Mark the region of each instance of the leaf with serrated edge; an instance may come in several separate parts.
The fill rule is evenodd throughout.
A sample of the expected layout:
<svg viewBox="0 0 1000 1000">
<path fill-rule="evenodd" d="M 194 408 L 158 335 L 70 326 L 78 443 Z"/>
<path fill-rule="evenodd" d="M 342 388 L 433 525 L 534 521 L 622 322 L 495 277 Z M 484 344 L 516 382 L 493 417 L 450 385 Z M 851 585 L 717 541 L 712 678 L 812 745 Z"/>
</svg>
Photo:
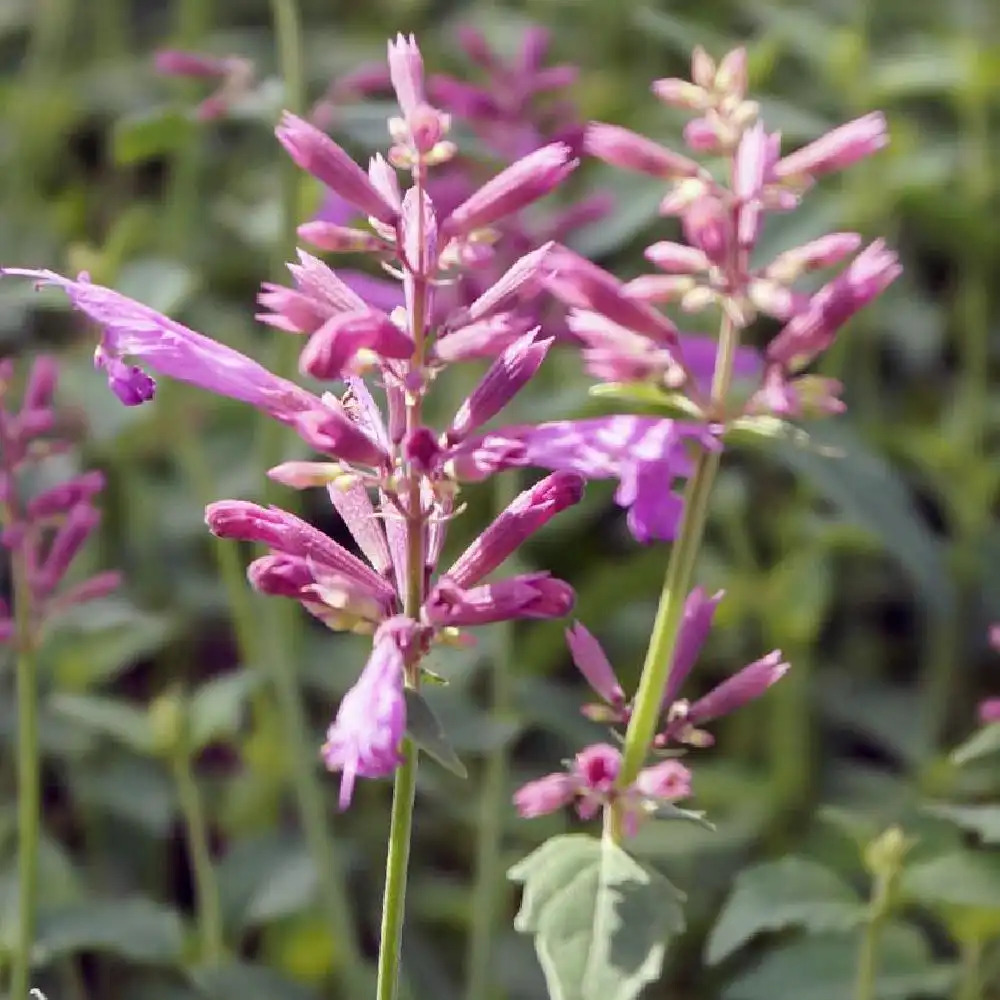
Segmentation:
<svg viewBox="0 0 1000 1000">
<path fill-rule="evenodd" d="M 467 778 L 468 772 L 449 742 L 439 721 L 428 703 L 418 692 L 408 688 L 405 692 L 407 719 L 407 735 L 426 753 L 447 770 L 461 778 Z"/>
<path fill-rule="evenodd" d="M 806 859 L 790 857 L 746 869 L 740 874 L 706 945 L 706 961 L 710 964 L 720 963 L 759 933 L 795 926 L 809 928 L 813 933 L 849 929 L 864 919 L 865 907 L 854 891 L 831 871 Z"/>
<path fill-rule="evenodd" d="M 657 872 L 637 862 L 617 845 L 583 835 L 556 836 L 510 870 L 509 877 L 524 884 L 524 899 L 514 925 L 520 932 L 534 932 L 536 949 L 546 979 L 551 1000 L 631 1000 L 660 973 L 668 937 L 683 931 L 682 893 Z"/>
</svg>

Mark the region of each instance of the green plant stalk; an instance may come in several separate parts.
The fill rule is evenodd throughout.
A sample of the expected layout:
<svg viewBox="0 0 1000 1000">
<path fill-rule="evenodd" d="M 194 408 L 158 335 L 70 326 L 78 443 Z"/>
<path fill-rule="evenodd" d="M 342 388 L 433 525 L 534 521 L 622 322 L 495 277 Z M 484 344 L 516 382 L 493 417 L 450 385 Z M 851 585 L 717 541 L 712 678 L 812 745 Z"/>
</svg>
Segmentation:
<svg viewBox="0 0 1000 1000">
<path fill-rule="evenodd" d="M 876 1000 L 877 994 L 878 952 L 884 926 L 890 911 L 891 892 L 895 877 L 894 873 L 876 875 L 873 885 L 869 909 L 869 917 L 863 928 L 858 960 L 858 969 L 854 996 L 854 1000 Z"/>
<path fill-rule="evenodd" d="M 961 942 L 960 953 L 960 975 L 958 987 L 955 996 L 955 1000 L 982 1000 L 983 992 L 982 960 L 983 942 L 979 937 L 972 937 Z"/>
<path fill-rule="evenodd" d="M 503 869 L 501 857 L 504 809 L 507 803 L 508 761 L 506 744 L 502 742 L 491 750 L 485 764 L 479 808 L 476 866 L 472 902 L 472 924 L 467 955 L 467 1000 L 484 1000 L 496 992 L 492 974 L 493 942 L 496 936 L 503 881 Z M 492 712 L 495 719 L 502 721 L 510 710 L 512 700 L 511 681 L 514 658 L 514 622 L 505 622 L 495 627 L 495 654 L 491 661 L 490 675 Z M 495 481 L 495 510 L 497 515 L 507 508 L 517 494 L 516 477 L 500 475 Z"/>
<path fill-rule="evenodd" d="M 224 958 L 225 950 L 219 890 L 210 850 L 208 830 L 201 797 L 193 773 L 189 748 L 181 741 L 174 750 L 171 762 L 185 829 L 188 852 L 193 868 L 197 898 L 197 913 L 201 943 L 201 961 L 210 965 L 219 965 Z"/>
<path fill-rule="evenodd" d="M 626 731 L 620 771 L 616 785 L 622 790 L 633 783 L 644 764 L 654 737 L 661 710 L 661 701 L 667 685 L 687 593 L 690 588 L 707 518 L 710 495 L 720 463 L 721 451 L 701 450 L 684 494 L 684 512 L 678 534 L 673 544 L 631 717 Z M 731 384 L 734 360 L 739 341 L 739 330 L 725 314 L 720 331 L 718 352 L 711 394 L 712 407 L 721 413 Z M 604 836 L 618 844 L 623 838 L 623 815 L 617 805 L 606 811 Z"/>
<path fill-rule="evenodd" d="M 29 997 L 31 964 L 37 918 L 39 843 L 41 835 L 41 808 L 40 755 L 38 733 L 38 714 L 37 641 L 32 620 L 30 586 L 28 580 L 28 568 L 22 553 L 15 551 L 11 560 L 14 592 L 15 614 L 17 705 L 17 738 L 18 896 L 18 924 L 16 949 L 12 961 L 11 997 Z"/>
</svg>

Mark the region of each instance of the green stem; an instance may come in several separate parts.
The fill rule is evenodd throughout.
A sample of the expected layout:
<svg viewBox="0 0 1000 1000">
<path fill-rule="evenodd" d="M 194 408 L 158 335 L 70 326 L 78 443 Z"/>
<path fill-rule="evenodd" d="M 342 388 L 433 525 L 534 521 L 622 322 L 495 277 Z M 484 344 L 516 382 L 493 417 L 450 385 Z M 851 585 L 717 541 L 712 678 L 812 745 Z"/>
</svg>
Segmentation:
<svg viewBox="0 0 1000 1000">
<path fill-rule="evenodd" d="M 720 451 L 701 451 L 685 492 L 683 518 L 672 548 L 631 717 L 626 731 L 622 762 L 617 784 L 619 788 L 626 788 L 633 783 L 646 760 L 661 712 L 661 702 L 666 689 L 687 593 L 690 588 L 707 518 L 710 495 L 720 463 Z M 713 408 L 720 419 L 724 419 L 724 408 L 732 377 L 733 366 L 740 331 L 724 313 L 711 395 Z M 616 843 L 623 838 L 622 811 L 613 807 L 606 818 L 605 835 Z"/>
<path fill-rule="evenodd" d="M 18 805 L 18 918 L 17 945 L 13 960 L 11 997 L 27 998 L 30 986 L 31 961 L 36 926 L 37 908 L 39 843 L 41 834 L 40 797 L 40 757 L 38 737 L 38 714 L 37 643 L 32 617 L 28 569 L 23 553 L 15 550 L 11 557 L 15 608 L 16 668 L 18 724 L 17 737 Z"/>
<path fill-rule="evenodd" d="M 412 740 L 407 737 L 402 741 L 401 750 L 403 762 L 395 772 L 381 929 L 376 994 L 377 1000 L 394 1000 L 399 978 L 403 924 L 418 761 L 418 751 Z"/>
<path fill-rule="evenodd" d="M 962 941 L 960 951 L 961 967 L 959 984 L 954 1000 L 982 1000 L 983 994 L 983 981 L 981 965 L 982 955 L 982 941 L 976 937 Z"/>
<path fill-rule="evenodd" d="M 486 759 L 479 810 L 475 884 L 472 899 L 472 926 L 467 955 L 467 1000 L 484 1000 L 496 991 L 492 967 L 493 943 L 496 937 L 503 870 L 501 857 L 504 807 L 507 803 L 508 761 L 506 744 L 499 742 Z M 490 673 L 492 710 L 494 717 L 502 721 L 511 708 L 511 677 L 514 659 L 514 631 L 512 622 L 505 622 L 495 627 L 496 649 Z M 511 476 L 499 476 L 495 488 L 495 511 L 500 514 L 516 496 L 517 480 Z"/>
<path fill-rule="evenodd" d="M 854 996 L 854 1000 L 877 1000 L 878 951 L 884 925 L 889 913 L 890 893 L 894 876 L 887 874 L 876 875 L 873 885 L 868 919 L 863 928 L 858 960 L 858 969 Z"/>
<path fill-rule="evenodd" d="M 201 961 L 211 965 L 219 965 L 223 959 L 225 952 L 219 890 L 210 850 L 208 830 L 201 797 L 192 770 L 190 752 L 182 740 L 174 751 L 172 765 L 184 824 L 188 851 L 193 868 L 197 898 L 197 908 L 201 947 Z"/>
</svg>

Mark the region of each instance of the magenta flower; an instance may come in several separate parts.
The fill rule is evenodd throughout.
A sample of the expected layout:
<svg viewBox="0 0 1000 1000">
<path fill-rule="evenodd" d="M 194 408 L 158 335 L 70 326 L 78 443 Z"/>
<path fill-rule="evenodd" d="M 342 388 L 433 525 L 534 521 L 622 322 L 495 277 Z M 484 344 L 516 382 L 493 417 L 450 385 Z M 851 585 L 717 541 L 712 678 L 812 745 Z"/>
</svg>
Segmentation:
<svg viewBox="0 0 1000 1000">
<path fill-rule="evenodd" d="M 628 527 L 639 541 L 673 538 L 683 507 L 679 496 L 669 491 L 672 483 L 689 475 L 692 467 L 686 443 L 693 440 L 710 449 L 719 446 L 708 429 L 699 424 L 627 415 L 614 416 L 507 427 L 467 441 L 447 453 L 447 461 L 458 479 L 476 480 L 502 468 L 513 466 L 534 466 L 577 473 L 589 479 L 615 478 L 620 482 L 614 500 L 628 511 Z"/>
<path fill-rule="evenodd" d="M 669 759 L 644 769 L 630 787 L 620 790 L 615 787 L 621 764 L 621 751 L 608 744 L 595 744 L 579 752 L 565 773 L 551 774 L 525 785 L 515 793 L 513 802 L 522 818 L 533 818 L 556 811 L 573 802 L 580 819 L 592 819 L 600 811 L 619 801 L 623 807 L 624 829 L 627 835 L 634 836 L 643 818 L 653 814 L 662 806 L 691 796 L 691 774 L 679 760 Z"/>
<path fill-rule="evenodd" d="M 405 662 L 400 645 L 400 633 L 405 635 L 413 623 L 404 618 L 393 618 L 384 623 L 376 634 L 371 655 L 359 679 L 343 699 L 335 719 L 328 731 L 322 754 L 327 767 L 342 774 L 339 800 L 340 808 L 345 809 L 351 802 L 356 777 L 376 778 L 390 775 L 403 760 L 398 749 L 406 728 L 406 707 L 403 693 Z"/>
<path fill-rule="evenodd" d="M 10 360 L 0 361 L 0 547 L 20 557 L 11 565 L 23 572 L 27 610 L 24 622 L 29 634 L 20 634 L 7 603 L 0 603 L 0 642 L 37 643 L 42 628 L 69 607 L 106 596 L 118 587 L 122 579 L 117 572 L 102 572 L 77 584 L 65 585 L 72 564 L 101 521 L 94 501 L 104 486 L 104 476 L 96 471 L 83 473 L 29 496 L 23 495 L 48 457 L 71 450 L 71 443 L 60 439 L 55 431 L 59 423 L 53 404 L 59 372 L 55 360 L 43 355 L 33 361 L 24 383 L 19 406 L 12 406 L 14 366 Z"/>
</svg>

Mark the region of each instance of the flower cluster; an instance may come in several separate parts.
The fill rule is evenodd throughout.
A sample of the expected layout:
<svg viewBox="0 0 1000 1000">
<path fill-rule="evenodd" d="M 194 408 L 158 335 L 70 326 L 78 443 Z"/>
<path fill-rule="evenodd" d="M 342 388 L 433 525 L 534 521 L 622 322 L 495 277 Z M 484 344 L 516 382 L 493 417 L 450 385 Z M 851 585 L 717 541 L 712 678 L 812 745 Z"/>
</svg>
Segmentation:
<svg viewBox="0 0 1000 1000">
<path fill-rule="evenodd" d="M 706 165 L 620 126 L 594 122 L 587 128 L 584 151 L 610 164 L 663 179 L 668 186 L 659 212 L 679 219 L 685 242 L 659 241 L 646 248 L 646 257 L 658 270 L 624 284 L 566 249 L 558 249 L 558 271 L 546 284 L 570 308 L 569 325 L 581 341 L 587 368 L 598 379 L 616 382 L 646 382 L 683 397 L 689 409 L 705 420 L 729 420 L 743 412 L 798 416 L 841 411 L 838 383 L 802 372 L 831 343 L 842 325 L 900 274 L 897 257 L 878 240 L 859 252 L 861 236 L 851 232 L 827 234 L 761 265 L 753 257 L 767 213 L 791 211 L 820 176 L 845 167 L 881 148 L 887 142 L 884 117 L 876 112 L 842 126 L 796 152 L 782 157 L 779 134 L 766 132 L 755 103 L 746 99 L 746 52 L 734 49 L 718 65 L 700 48 L 693 57 L 692 80 L 666 79 L 654 82 L 653 91 L 663 102 L 696 114 L 683 133 L 691 151 L 728 160 L 728 177 L 721 182 Z M 651 307 L 661 304 L 677 306 L 683 315 L 716 308 L 737 334 L 762 313 L 784 324 L 765 349 L 762 364 L 751 355 L 729 357 L 711 386 L 715 349 L 710 341 L 684 337 L 672 321 Z M 796 282 L 809 272 L 834 266 L 854 256 L 844 270 L 812 295 L 796 290 Z M 755 375 L 758 387 L 735 411 L 728 396 L 732 375 Z"/>
<path fill-rule="evenodd" d="M 29 634 L 21 636 L 5 602 L 0 598 L 0 641 L 36 642 L 43 625 L 69 607 L 107 595 L 120 584 L 119 573 L 104 572 L 66 589 L 61 586 L 73 560 L 99 523 L 100 514 L 92 501 L 105 485 L 101 473 L 93 471 L 38 489 L 44 475 L 46 458 L 70 450 L 71 444 L 59 436 L 59 419 L 52 405 L 59 371 L 53 358 L 42 356 L 35 359 L 26 378 L 18 407 L 12 404 L 15 370 L 11 360 L 0 361 L 0 543 L 10 554 L 15 573 L 23 574 L 22 590 L 15 581 L 15 601 L 25 600 L 28 612 L 22 620 Z"/>
<path fill-rule="evenodd" d="M 722 592 L 710 596 L 701 588 L 694 589 L 687 598 L 666 686 L 660 705 L 660 728 L 653 743 L 657 749 L 675 754 L 679 746 L 708 747 L 715 739 L 699 726 L 734 711 L 765 693 L 789 668 L 778 649 L 749 664 L 692 702 L 679 696 L 709 632 Z M 608 806 L 617 801 L 622 803 L 626 833 L 633 835 L 643 814 L 654 813 L 663 801 L 673 802 L 690 794 L 691 782 L 689 770 L 672 755 L 642 770 L 630 786 L 621 790 L 616 785 L 622 754 L 612 746 L 600 743 L 579 753 L 566 774 L 554 774 L 525 785 L 515 796 L 515 803 L 524 818 L 554 811 L 576 798 L 578 813 L 583 819 L 593 815 L 597 805 Z M 578 621 L 565 633 L 573 662 L 603 703 L 584 706 L 583 713 L 595 721 L 626 725 L 633 714 L 612 666 L 596 638 Z"/>
<path fill-rule="evenodd" d="M 325 625 L 373 635 L 373 651 L 359 681 L 342 702 L 323 751 L 328 766 L 343 773 L 341 803 L 349 802 L 356 777 L 385 776 L 397 766 L 406 723 L 404 688 L 420 685 L 422 659 L 433 643 L 460 639 L 463 628 L 507 619 L 562 617 L 574 603 L 570 585 L 539 572 L 487 580 L 515 549 L 559 511 L 579 500 L 585 479 L 612 479 L 632 533 L 641 541 L 673 538 L 683 518 L 677 483 L 693 474 L 695 454 L 718 453 L 730 422 L 739 415 L 829 412 L 839 408 L 838 386 L 802 373 L 848 318 L 897 276 L 897 258 L 878 242 L 861 251 L 857 234 L 831 234 L 762 266 L 751 260 L 767 212 L 791 210 L 816 178 L 878 149 L 886 140 L 881 116 L 867 116 L 784 158 L 746 96 L 746 57 L 739 49 L 716 66 L 700 49 L 694 56 L 693 82 L 662 80 L 653 86 L 659 98 L 697 113 L 684 135 L 693 151 L 729 158 L 728 184 L 699 162 L 618 126 L 598 123 L 552 135 L 549 122 L 521 117 L 539 92 L 570 82 L 566 67 L 542 68 L 545 36 L 529 34 L 517 66 L 504 67 L 474 33 L 465 33 L 465 48 L 490 74 L 490 88 L 479 91 L 442 76 L 428 80 L 413 36 L 389 42 L 387 72 L 366 70 L 358 92 L 388 81 L 400 106 L 389 125 L 390 147 L 362 167 L 316 125 L 285 112 L 275 132 L 286 153 L 329 192 L 324 213 L 299 227 L 300 238 L 322 253 L 368 253 L 394 281 L 356 280 L 303 250 L 289 267 L 292 285 L 265 283 L 258 297 L 260 321 L 301 340 L 300 373 L 344 387 L 318 396 L 239 353 L 107 288 L 42 270 L 6 269 L 59 287 L 103 332 L 94 358 L 117 396 L 130 406 L 153 398 L 155 383 L 137 361 L 159 373 L 244 402 L 294 430 L 318 458 L 278 465 L 268 475 L 293 488 L 323 487 L 356 542 L 360 557 L 286 511 L 230 499 L 209 505 L 207 523 L 220 536 L 260 543 L 269 550 L 248 569 L 251 582 L 261 592 L 295 599 Z M 687 243 L 657 242 L 646 253 L 660 272 L 624 283 L 559 243 L 572 223 L 595 215 L 595 208 L 533 228 L 520 214 L 563 183 L 584 153 L 665 179 L 662 214 L 679 217 Z M 567 326 L 591 373 L 601 380 L 644 383 L 679 406 L 684 420 L 626 414 L 500 427 L 488 426 L 536 373 L 556 339 L 536 301 L 545 289 L 567 308 Z M 716 599 L 695 590 L 663 707 L 658 743 L 705 743 L 698 725 L 761 693 L 785 668 L 774 653 L 689 705 L 677 693 L 709 626 Z M 559 786 L 587 814 L 611 796 L 636 817 L 654 802 L 678 798 L 688 786 L 682 764 L 655 764 L 621 790 L 612 750 L 584 752 Z M 516 466 L 546 469 L 552 474 L 523 494 L 444 572 L 439 568 L 445 537 L 464 485 Z M 491 364 L 444 429 L 426 426 L 425 398 L 450 365 L 482 358 Z M 630 709 L 597 645 L 579 625 L 569 635 L 575 659 L 608 704 L 591 713 L 626 723 Z M 467 117 L 508 166 L 480 184 L 450 136 L 452 114 Z M 658 306 L 665 303 L 689 312 L 715 307 L 725 317 L 719 343 L 685 334 Z M 740 332 L 762 311 L 785 324 L 762 354 L 740 346 Z M 856 255 L 841 273 L 812 296 L 795 289 L 798 277 Z M 733 378 L 757 380 L 733 405 Z"/>
</svg>

